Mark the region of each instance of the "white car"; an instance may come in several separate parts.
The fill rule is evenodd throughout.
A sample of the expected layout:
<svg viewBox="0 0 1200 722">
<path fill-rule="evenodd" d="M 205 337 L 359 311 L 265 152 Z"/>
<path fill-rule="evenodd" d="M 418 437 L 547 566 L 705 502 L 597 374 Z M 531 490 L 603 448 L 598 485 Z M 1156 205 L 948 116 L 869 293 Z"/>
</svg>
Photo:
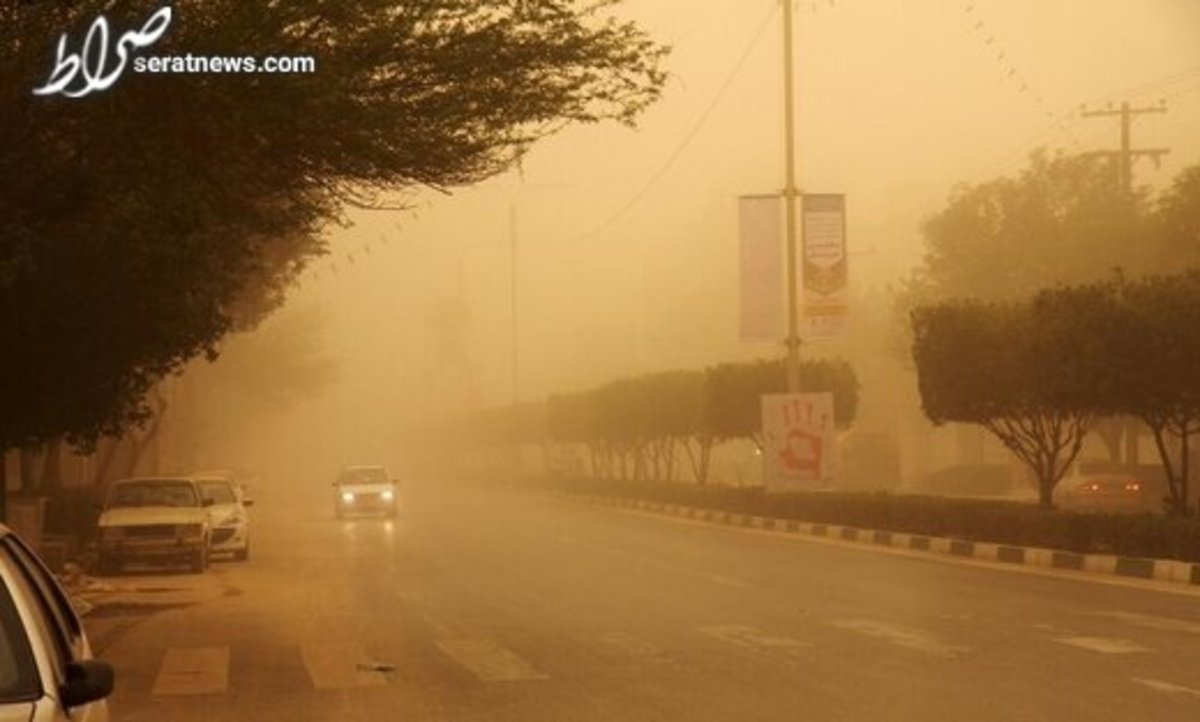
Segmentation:
<svg viewBox="0 0 1200 722">
<path fill-rule="evenodd" d="M 210 523 L 205 503 L 196 482 L 189 477 L 137 478 L 114 482 L 109 489 L 98 525 L 98 570 L 103 574 L 115 573 L 128 561 L 159 563 L 187 563 L 193 573 L 201 573 L 207 568 L 210 542 Z"/>
<path fill-rule="evenodd" d="M 0 720 L 30 722 L 105 722 L 108 718 L 107 698 L 113 690 L 114 676 L 111 665 L 94 658 L 82 626 L 61 587 L 33 552 L 7 527 L 0 525 Z"/>
<path fill-rule="evenodd" d="M 210 552 L 215 553 L 230 553 L 236 561 L 245 561 L 250 557 L 250 523 L 247 507 L 252 506 L 254 501 L 245 496 L 243 488 L 227 475 L 196 475 L 194 477 L 207 508 L 211 527 Z"/>
<path fill-rule="evenodd" d="M 345 468 L 334 483 L 335 491 L 335 514 L 339 519 L 349 515 L 381 513 L 389 517 L 395 517 L 397 512 L 397 482 L 389 478 L 383 466 L 351 466 Z"/>
</svg>

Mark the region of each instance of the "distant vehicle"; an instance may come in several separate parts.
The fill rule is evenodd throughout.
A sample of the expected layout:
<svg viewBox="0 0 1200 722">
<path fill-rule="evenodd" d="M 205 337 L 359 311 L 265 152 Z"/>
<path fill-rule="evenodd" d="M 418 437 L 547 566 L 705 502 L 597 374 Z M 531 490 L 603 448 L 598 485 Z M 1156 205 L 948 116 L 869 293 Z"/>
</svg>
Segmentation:
<svg viewBox="0 0 1200 722">
<path fill-rule="evenodd" d="M 202 573 L 208 565 L 211 526 L 205 502 L 196 481 L 189 477 L 139 478 L 118 481 L 110 485 L 99 521 L 98 550 L 99 569 L 102 574 L 117 573 L 126 562 L 187 563 L 192 573 Z"/>
<path fill-rule="evenodd" d="M 382 513 L 389 517 L 395 517 L 397 510 L 397 482 L 389 478 L 385 469 L 381 466 L 352 466 L 344 468 L 334 483 L 335 491 L 335 514 L 339 519 L 351 514 Z"/>
<path fill-rule="evenodd" d="M 1167 494 L 1165 483 L 1160 474 L 1154 474 L 1146 469 L 1132 469 L 1121 465 L 1102 462 L 1079 462 L 1057 485 L 1054 496 L 1057 507 L 1068 510 L 1120 513 L 1159 513 L 1164 511 L 1164 498 Z"/>
<path fill-rule="evenodd" d="M 253 500 L 246 497 L 241 486 L 228 476 L 220 475 L 197 475 L 193 476 L 207 508 L 211 529 L 210 553 L 231 553 L 234 560 L 244 561 L 250 557 L 250 523 L 247 507 L 253 506 Z"/>
<path fill-rule="evenodd" d="M 83 628 L 65 593 L 40 559 L 6 526 L 0 525 L 0 720 L 40 722 L 105 722 L 108 718 L 107 698 L 113 691 L 114 675 L 111 665 L 94 658 Z"/>
</svg>

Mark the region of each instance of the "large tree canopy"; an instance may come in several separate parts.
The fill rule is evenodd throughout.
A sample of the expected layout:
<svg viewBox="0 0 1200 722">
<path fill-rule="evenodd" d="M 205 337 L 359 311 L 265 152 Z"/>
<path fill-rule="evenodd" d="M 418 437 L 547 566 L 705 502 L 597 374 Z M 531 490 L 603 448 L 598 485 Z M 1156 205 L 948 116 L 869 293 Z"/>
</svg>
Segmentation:
<svg viewBox="0 0 1200 722">
<path fill-rule="evenodd" d="M 534 141 L 570 122 L 630 121 L 658 96 L 664 77 L 658 65 L 665 51 L 634 26 L 612 18 L 608 1 L 544 0 L 374 0 L 258 2 L 239 0 L 183 0 L 172 3 L 174 18 L 164 37 L 148 51 L 156 55 L 315 56 L 318 72 L 298 75 L 125 74 L 112 89 L 80 99 L 34 96 L 53 66 L 55 42 L 64 31 L 78 48 L 91 22 L 103 13 L 117 33 L 143 25 L 157 4 L 103 0 L 5 4 L 0 14 L 0 247 L 0 449 L 68 434 L 82 445 L 146 417 L 142 399 L 153 383 L 198 354 L 214 354 L 221 336 L 278 305 L 284 288 L 322 247 L 317 234 L 346 207 L 392 203 L 413 186 L 444 188 L 469 184 L 506 169 Z"/>
<path fill-rule="evenodd" d="M 1070 467 L 1097 415 L 1096 402 L 1087 389 L 1094 378 L 1080 371 L 1097 368 L 1095 344 L 1079 343 L 1093 327 L 1092 298 L 1077 294 L 1041 298 L 1035 303 L 985 303 L 977 301 L 953 301 L 922 307 L 913 312 L 913 352 L 923 409 L 933 423 L 960 422 L 979 424 L 993 434 L 1027 466 L 1038 481 L 1041 505 L 1051 507 L 1054 488 Z"/>
</svg>

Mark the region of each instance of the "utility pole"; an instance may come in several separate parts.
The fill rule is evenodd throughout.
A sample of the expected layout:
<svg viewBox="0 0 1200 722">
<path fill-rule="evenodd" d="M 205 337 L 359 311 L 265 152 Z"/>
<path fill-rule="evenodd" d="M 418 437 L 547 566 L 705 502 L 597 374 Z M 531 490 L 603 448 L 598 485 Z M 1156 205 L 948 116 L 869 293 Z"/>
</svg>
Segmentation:
<svg viewBox="0 0 1200 722">
<path fill-rule="evenodd" d="M 1124 101 L 1119 108 L 1082 112 L 1081 117 L 1105 117 L 1118 116 L 1120 120 L 1120 149 L 1116 151 L 1098 151 L 1093 154 L 1112 155 L 1117 156 L 1120 188 L 1127 197 L 1133 194 L 1133 164 L 1137 157 L 1152 157 L 1157 164 L 1169 150 L 1164 148 L 1136 149 L 1132 148 L 1132 122 L 1134 117 L 1141 114 L 1166 112 L 1165 102 L 1155 106 L 1133 108 L 1128 101 Z M 1125 421 L 1125 451 L 1126 463 L 1136 465 L 1139 461 L 1139 424 L 1133 421 Z"/>
<path fill-rule="evenodd" d="M 794 13 L 791 0 L 783 0 L 784 107 L 786 181 L 784 191 L 786 212 L 785 217 L 788 310 L 787 363 L 788 389 L 792 394 L 800 391 L 799 350 L 801 342 L 799 335 L 798 310 L 799 297 L 797 275 L 796 200 L 798 193 L 796 186 L 795 155 L 793 47 L 793 25 Z"/>
<path fill-rule="evenodd" d="M 1152 157 L 1157 164 L 1163 155 L 1168 153 L 1169 149 L 1158 148 L 1148 149 L 1133 149 L 1131 139 L 1133 118 L 1138 115 L 1150 113 L 1164 113 L 1167 109 L 1164 104 L 1138 108 L 1131 107 L 1129 101 L 1124 101 L 1119 108 L 1082 112 L 1081 117 L 1119 116 L 1120 122 L 1121 145 L 1119 151 L 1100 151 L 1096 154 L 1117 155 L 1119 175 L 1122 190 L 1127 194 L 1133 193 L 1133 182 L 1132 169 L 1134 160 L 1140 156 Z"/>
</svg>

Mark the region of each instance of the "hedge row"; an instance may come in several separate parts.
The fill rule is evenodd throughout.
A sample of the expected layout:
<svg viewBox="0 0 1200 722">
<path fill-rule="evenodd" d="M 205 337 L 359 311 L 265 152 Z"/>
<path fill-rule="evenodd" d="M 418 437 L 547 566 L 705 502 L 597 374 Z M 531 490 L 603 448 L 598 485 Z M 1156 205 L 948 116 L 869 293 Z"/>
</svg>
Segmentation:
<svg viewBox="0 0 1200 722">
<path fill-rule="evenodd" d="M 1033 505 L 1017 502 L 869 493 L 825 492 L 767 494 L 760 488 L 736 488 L 673 483 L 575 479 L 550 480 L 554 488 L 588 494 L 639 499 L 760 516 L 1010 545 L 1048 548 L 1076 552 L 1200 562 L 1200 520 L 1151 515 L 1085 513 L 1043 510 Z"/>
</svg>

